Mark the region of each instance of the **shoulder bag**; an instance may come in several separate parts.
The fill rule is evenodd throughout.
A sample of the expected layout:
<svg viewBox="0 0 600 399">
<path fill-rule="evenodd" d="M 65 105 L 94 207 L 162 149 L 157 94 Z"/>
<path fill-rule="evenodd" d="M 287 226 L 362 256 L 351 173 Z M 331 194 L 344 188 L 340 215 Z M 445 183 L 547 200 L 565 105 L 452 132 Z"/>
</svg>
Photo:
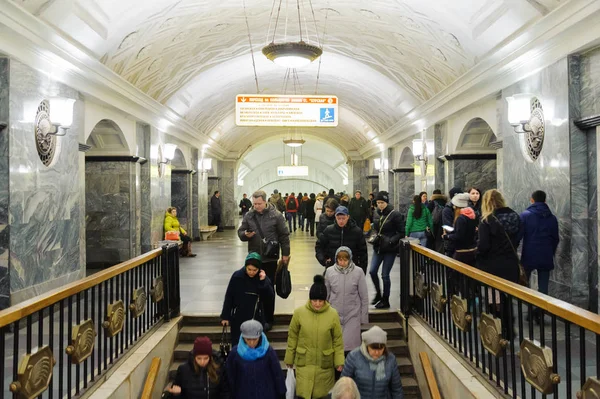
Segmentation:
<svg viewBox="0 0 600 399">
<path fill-rule="evenodd" d="M 223 325 L 222 333 L 219 350 L 223 363 L 227 358 L 231 350 L 231 346 L 229 334 L 229 328 L 227 325 Z"/>
<path fill-rule="evenodd" d="M 283 260 L 280 260 L 276 271 L 275 282 L 276 291 L 277 295 L 284 299 L 288 298 L 292 291 L 291 275 L 288 269 L 288 262 L 283 262 Z"/>
<path fill-rule="evenodd" d="M 386 217 L 380 225 L 379 230 L 377 234 L 373 234 L 369 237 L 368 242 L 368 243 L 373 245 L 376 246 L 380 244 L 382 236 L 381 234 L 383 227 L 391 215 L 395 210 L 392 210 Z"/>
<path fill-rule="evenodd" d="M 253 220 L 254 220 L 258 230 L 262 244 L 262 254 L 263 258 L 279 258 L 280 246 L 278 241 L 274 240 L 267 240 L 263 232 L 260 224 L 256 216 L 256 212 L 253 215 Z"/>
<path fill-rule="evenodd" d="M 496 217 L 496 216 L 492 215 L 494 218 L 499 224 L 502 229 L 503 229 L 505 236 L 509 243 L 518 261 L 519 273 L 518 283 L 523 286 L 528 287 L 529 287 L 529 285 L 527 275 L 521 263 L 517 252 L 509 236 L 504 228 L 504 227 Z"/>
</svg>

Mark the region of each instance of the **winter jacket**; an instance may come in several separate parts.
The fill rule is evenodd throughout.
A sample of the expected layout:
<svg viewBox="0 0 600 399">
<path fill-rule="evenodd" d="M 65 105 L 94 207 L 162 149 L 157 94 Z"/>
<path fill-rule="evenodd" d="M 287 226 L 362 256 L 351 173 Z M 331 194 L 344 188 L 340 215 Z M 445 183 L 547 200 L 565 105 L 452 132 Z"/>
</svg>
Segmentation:
<svg viewBox="0 0 600 399">
<path fill-rule="evenodd" d="M 477 246 L 477 256 L 476 263 L 477 267 L 484 271 L 513 282 L 518 282 L 519 272 L 519 261 L 518 256 L 515 251 L 522 236 L 522 225 L 519 215 L 510 208 L 507 207 L 498 209 L 485 220 L 480 221 L 478 230 L 479 238 Z M 510 240 L 510 242 L 507 237 L 507 233 Z"/>
<path fill-rule="evenodd" d="M 319 239 L 322 235 L 325 229 L 329 226 L 334 224 L 335 222 L 335 216 L 333 216 L 329 217 L 325 212 L 323 212 L 320 217 L 318 221 L 319 223 L 317 230 L 317 239 Z"/>
<path fill-rule="evenodd" d="M 231 389 L 231 399 L 282 399 L 286 393 L 285 378 L 275 351 L 271 345 L 264 356 L 255 360 L 251 361 L 243 359 L 238 352 L 238 344 L 233 348 L 227 359 L 226 366 L 227 375 Z"/>
<path fill-rule="evenodd" d="M 238 235 L 241 241 L 248 241 L 248 252 L 256 252 L 262 255 L 267 246 L 263 241 L 263 237 L 261 237 L 257 223 L 259 223 L 267 241 L 277 241 L 280 246 L 282 256 L 289 256 L 290 250 L 289 231 L 285 220 L 282 214 L 275 209 L 270 203 L 266 208 L 260 213 L 252 209 L 244 216 L 241 224 L 238 230 Z M 249 228 L 257 233 L 251 238 L 246 237 L 245 233 Z M 262 262 L 274 261 L 278 258 L 269 258 L 263 257 Z"/>
<path fill-rule="evenodd" d="M 286 212 L 289 213 L 297 213 L 299 208 L 299 204 L 297 199 L 293 196 L 291 195 L 286 199 L 285 203 L 286 207 Z M 291 202 L 295 203 L 295 207 L 290 207 L 290 202 Z"/>
<path fill-rule="evenodd" d="M 334 218 L 334 223 L 326 228 L 316 242 L 315 247 L 316 257 L 320 264 L 325 267 L 332 266 L 335 262 L 335 254 L 339 247 L 344 246 L 349 247 L 354 255 L 355 263 L 365 272 L 368 264 L 368 257 L 366 241 L 362 229 L 357 226 L 353 219 L 349 219 L 346 225 L 342 229 L 337 223 Z M 327 264 L 327 259 L 331 260 Z"/>
<path fill-rule="evenodd" d="M 335 384 L 334 368 L 344 365 L 344 348 L 342 332 L 338 313 L 327 301 L 319 311 L 313 309 L 310 300 L 304 305 L 294 311 L 288 332 L 287 347 L 284 362 L 286 364 L 296 364 L 296 395 L 304 399 L 325 397 Z"/>
<path fill-rule="evenodd" d="M 327 288 L 328 300 L 332 307 L 338 311 L 343 332 L 344 351 L 350 351 L 361 345 L 361 324 L 368 324 L 368 319 L 369 303 L 368 292 L 365 274 L 360 268 L 356 267 L 352 261 L 352 251 L 346 247 L 340 247 L 336 253 L 336 258 L 339 251 L 343 249 L 349 252 L 351 258 L 349 267 L 353 269 L 347 273 L 339 272 L 336 267 L 329 267 L 326 272 L 325 277 L 325 283 Z"/>
<path fill-rule="evenodd" d="M 277 193 L 278 194 L 273 194 L 270 198 L 268 202 L 278 211 L 280 212 L 284 212 L 285 210 L 285 203 L 282 197 L 281 198 L 281 194 Z"/>
<path fill-rule="evenodd" d="M 314 209 L 313 207 L 315 214 L 315 219 L 318 223 L 319 222 L 321 214 L 323 213 L 324 206 L 323 197 L 317 197 L 316 201 L 315 202 Z"/>
<path fill-rule="evenodd" d="M 188 361 L 178 367 L 176 376 L 173 384 L 181 387 L 181 394 L 174 397 L 180 399 L 230 399 L 229 383 L 225 371 L 225 366 L 221 360 L 217 352 L 213 352 L 213 357 L 212 361 L 218 364 L 217 373 L 218 379 L 217 383 L 210 381 L 206 368 L 199 368 L 198 374 L 195 370 L 195 359 L 191 351 L 188 357 Z"/>
<path fill-rule="evenodd" d="M 477 247 L 477 232 L 478 222 L 474 211 L 470 208 L 464 208 L 461 212 L 461 215 L 456 219 L 453 232 L 447 234 L 447 239 L 453 242 L 455 250 L 472 249 Z M 462 213 L 464 210 L 470 210 L 470 212 Z"/>
<path fill-rule="evenodd" d="M 222 311 L 220 316 L 222 320 L 226 320 L 230 321 L 232 342 L 234 345 L 238 342 L 240 334 L 240 327 L 243 322 L 248 320 L 255 319 L 263 324 L 265 323 L 263 307 L 266 298 L 274 298 L 274 293 L 273 288 L 268 277 L 261 281 L 258 273 L 252 278 L 247 274 L 245 266 L 232 274 L 225 295 Z"/>
<path fill-rule="evenodd" d="M 552 270 L 554 267 L 554 256 L 559 243 L 559 231 L 557 218 L 552 213 L 546 203 L 540 202 L 535 202 L 528 207 L 521 215 L 521 219 L 523 226 L 523 244 L 521 256 L 521 261 L 524 268 L 528 271 L 536 269 L 539 270 Z"/>
<path fill-rule="evenodd" d="M 360 228 L 363 228 L 365 222 L 368 216 L 370 209 L 369 204 L 367 200 L 363 198 L 357 199 L 354 196 L 349 202 L 348 208 L 349 212 L 351 218 L 355 220 L 357 224 Z"/>
<path fill-rule="evenodd" d="M 431 214 L 426 206 L 421 204 L 422 210 L 421 216 L 418 220 L 414 216 L 415 206 L 414 204 L 409 207 L 405 228 L 406 236 L 407 236 L 412 232 L 424 232 L 428 228 L 433 232 L 433 223 Z"/>
<path fill-rule="evenodd" d="M 211 207 L 212 215 L 221 215 L 222 211 L 221 200 L 214 195 L 211 198 Z"/>
<path fill-rule="evenodd" d="M 449 200 L 442 212 L 442 226 L 446 225 L 452 227 L 454 224 L 454 207 Z M 444 252 L 449 256 L 453 256 L 455 250 L 454 246 L 454 242 L 450 240 L 444 240 Z"/>
<path fill-rule="evenodd" d="M 315 220 L 315 212 L 314 207 L 315 209 L 316 200 L 314 199 L 309 198 L 308 200 L 304 201 L 303 200 L 304 210 L 304 214 L 306 218 L 311 220 Z"/>
<path fill-rule="evenodd" d="M 371 370 L 371 361 L 364 356 L 359 347 L 348 354 L 341 376 L 350 377 L 355 381 L 362 399 L 402 399 L 404 398 L 400 374 L 395 356 L 390 351 L 382 362 L 385 362 L 385 378 L 380 381 L 376 381 L 376 370 Z"/>
<path fill-rule="evenodd" d="M 446 196 L 442 194 L 433 194 L 430 201 L 428 201 L 428 203 L 427 207 L 432 214 L 434 210 L 436 205 L 444 207 L 447 204 L 448 200 L 447 196 Z"/>
<path fill-rule="evenodd" d="M 482 202 L 481 199 L 475 204 L 470 200 L 468 200 L 468 203 L 469 207 L 473 209 L 476 215 L 476 219 L 479 224 L 482 214 L 481 205 Z"/>
<path fill-rule="evenodd" d="M 185 230 L 181 227 L 179 222 L 178 219 L 168 212 L 165 214 L 164 227 L 165 232 L 172 231 L 180 232 L 182 234 L 187 234 Z"/>
<path fill-rule="evenodd" d="M 429 203 L 428 208 L 432 216 L 433 226 L 433 235 L 435 240 L 433 244 L 433 249 L 440 253 L 444 253 L 444 241 L 442 238 L 443 231 L 441 222 L 436 223 L 434 216 L 434 212 L 437 207 L 441 208 L 442 214 L 448 201 L 447 196 L 440 194 L 433 194 Z"/>
<path fill-rule="evenodd" d="M 240 202 L 239 206 L 240 208 L 243 213 L 248 212 L 252 207 L 252 202 L 247 198 L 243 198 Z"/>
<path fill-rule="evenodd" d="M 399 212 L 393 209 L 393 205 L 389 205 L 382 211 L 378 209 L 379 218 L 375 218 L 373 225 L 373 231 L 382 234 L 378 244 L 374 246 L 374 250 L 378 253 L 386 253 L 397 252 L 400 240 L 403 232 L 402 229 L 403 224 L 402 221 L 402 217 Z M 382 227 L 379 225 L 383 223 Z"/>
</svg>

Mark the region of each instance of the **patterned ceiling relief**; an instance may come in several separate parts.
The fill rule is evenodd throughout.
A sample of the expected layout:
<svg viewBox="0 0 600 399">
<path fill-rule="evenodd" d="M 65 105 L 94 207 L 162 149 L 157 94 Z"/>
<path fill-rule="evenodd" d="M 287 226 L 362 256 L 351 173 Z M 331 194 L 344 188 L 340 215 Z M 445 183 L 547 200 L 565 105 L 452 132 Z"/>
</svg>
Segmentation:
<svg viewBox="0 0 600 399">
<path fill-rule="evenodd" d="M 474 66 L 478 61 L 510 35 L 561 5 L 560 0 L 347 0 L 343 2 L 312 0 L 324 48 L 318 92 L 338 95 L 341 104 L 367 124 L 368 128 L 380 134 L 417 106 L 441 91 Z M 234 111 L 233 95 L 245 92 L 254 93 L 255 89 L 244 10 L 240 0 L 74 0 L 67 2 L 36 0 L 12 0 L 43 20 L 56 26 L 84 46 L 110 69 L 156 100 L 171 107 L 189 120 L 204 134 L 208 134 Z M 254 48 L 261 93 L 281 93 L 284 71 L 263 58 L 260 49 L 265 45 L 272 0 L 246 0 L 248 21 Z M 301 72 L 299 94 L 314 94 L 318 63 Z M 74 18 L 92 29 L 70 29 L 62 23 Z M 349 126 L 351 136 L 365 136 L 363 127 Z M 86 16 L 80 9 L 95 10 L 102 17 Z M 219 143 L 229 150 L 231 141 Z M 325 21 L 327 21 L 327 35 L 323 36 Z M 243 129 L 235 129 L 236 134 L 243 135 Z M 107 32 L 106 38 L 97 32 Z M 218 74 L 225 68 L 228 74 Z M 352 142 L 362 143 L 361 137 Z"/>
</svg>

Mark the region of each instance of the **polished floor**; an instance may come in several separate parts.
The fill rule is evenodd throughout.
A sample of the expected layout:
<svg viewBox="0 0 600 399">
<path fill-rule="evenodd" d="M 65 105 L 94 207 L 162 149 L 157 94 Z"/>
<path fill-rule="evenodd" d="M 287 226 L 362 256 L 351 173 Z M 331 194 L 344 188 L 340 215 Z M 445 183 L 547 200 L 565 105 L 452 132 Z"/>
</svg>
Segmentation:
<svg viewBox="0 0 600 399">
<path fill-rule="evenodd" d="M 199 255 L 195 258 L 182 258 L 180 264 L 182 311 L 183 315 L 214 314 L 220 314 L 226 288 L 232 273 L 243 265 L 247 250 L 247 244 L 239 240 L 235 229 L 214 234 L 208 241 L 197 242 L 193 243 L 193 251 Z M 323 267 L 316 261 L 314 248 L 316 237 L 311 237 L 309 233 L 298 230 L 290 235 L 291 245 L 291 255 L 290 268 L 293 290 L 292 294 L 286 300 L 276 297 L 276 313 L 292 313 L 295 308 L 303 305 L 308 298 L 308 294 L 314 275 L 323 273 Z M 399 309 L 399 260 L 397 259 L 391 273 L 392 285 L 390 301 L 392 309 Z M 374 288 L 369 276 L 367 276 L 367 284 L 369 288 L 370 298 L 374 297 Z M 373 250 L 369 247 L 369 261 Z"/>
</svg>

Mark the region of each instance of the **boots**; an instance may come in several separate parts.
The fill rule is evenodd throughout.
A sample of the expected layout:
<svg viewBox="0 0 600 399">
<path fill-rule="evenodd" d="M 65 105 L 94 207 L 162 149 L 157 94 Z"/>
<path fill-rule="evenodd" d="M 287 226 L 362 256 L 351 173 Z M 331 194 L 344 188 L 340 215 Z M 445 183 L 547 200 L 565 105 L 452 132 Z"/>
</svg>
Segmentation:
<svg viewBox="0 0 600 399">
<path fill-rule="evenodd" d="M 370 304 L 375 305 L 380 302 L 382 298 L 380 293 L 378 292 L 377 292 L 375 297 Z"/>
<path fill-rule="evenodd" d="M 389 301 L 389 297 L 382 297 L 381 301 L 378 302 L 375 306 L 376 309 L 389 309 L 390 307 Z"/>
</svg>

